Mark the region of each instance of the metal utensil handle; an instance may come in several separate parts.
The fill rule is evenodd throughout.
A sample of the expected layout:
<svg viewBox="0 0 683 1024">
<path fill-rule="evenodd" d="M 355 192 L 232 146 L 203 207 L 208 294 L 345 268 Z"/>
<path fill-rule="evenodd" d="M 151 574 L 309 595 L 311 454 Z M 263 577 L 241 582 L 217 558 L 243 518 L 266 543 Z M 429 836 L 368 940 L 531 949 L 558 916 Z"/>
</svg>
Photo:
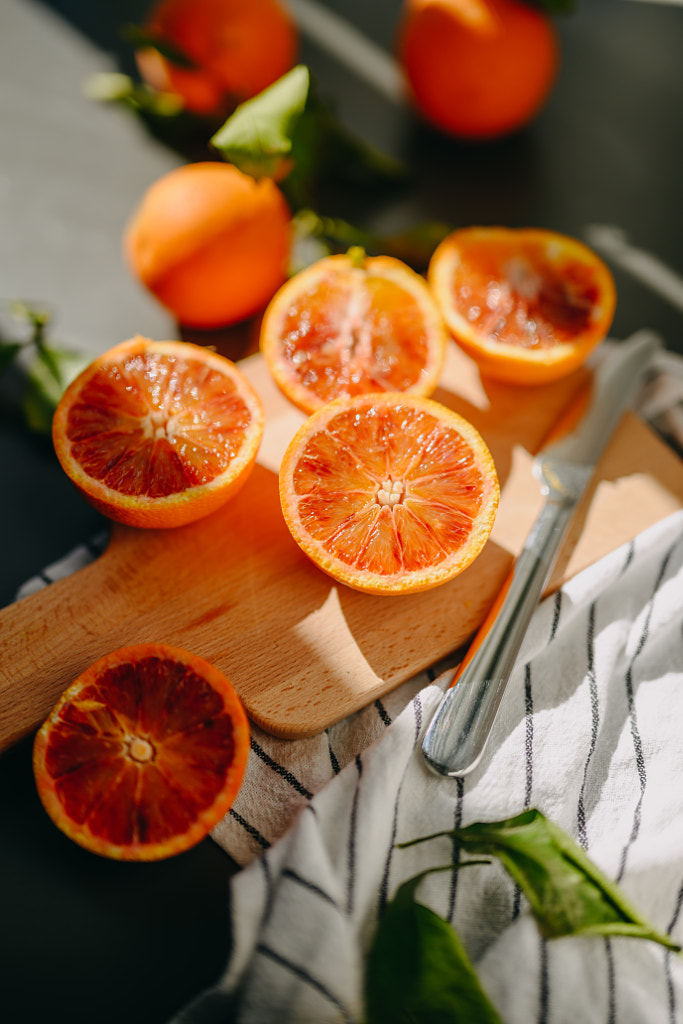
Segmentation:
<svg viewBox="0 0 683 1024">
<path fill-rule="evenodd" d="M 440 775 L 454 777 L 466 775 L 476 766 L 482 754 L 499 705 L 531 618 L 553 566 L 562 540 L 576 503 L 575 499 L 546 501 L 516 562 L 507 587 L 502 605 L 497 609 L 490 626 L 486 623 L 475 641 L 476 651 L 461 670 L 456 683 L 448 690 L 425 736 L 422 749 L 427 765 Z M 476 643 L 485 632 L 485 643 Z"/>
</svg>

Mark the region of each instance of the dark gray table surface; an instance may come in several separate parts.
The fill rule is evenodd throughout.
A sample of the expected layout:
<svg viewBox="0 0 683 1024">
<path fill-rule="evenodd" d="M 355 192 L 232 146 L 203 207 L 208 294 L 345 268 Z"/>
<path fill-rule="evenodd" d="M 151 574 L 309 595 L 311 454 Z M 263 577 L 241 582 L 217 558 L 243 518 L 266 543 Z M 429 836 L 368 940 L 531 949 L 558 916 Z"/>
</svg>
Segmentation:
<svg viewBox="0 0 683 1024">
<path fill-rule="evenodd" d="M 531 126 L 510 139 L 479 146 L 464 145 L 439 135 L 305 38 L 300 52 L 343 122 L 357 134 L 410 164 L 415 174 L 408 186 L 366 194 L 346 188 L 328 198 L 327 212 L 389 231 L 435 218 L 456 225 L 483 223 L 544 226 L 587 240 L 594 224 L 618 227 L 631 247 L 654 256 L 654 280 L 648 284 L 613 261 L 619 302 L 612 334 L 619 339 L 644 326 L 657 330 L 671 350 L 683 351 L 683 238 L 680 201 L 683 164 L 683 9 L 657 0 L 578 0 L 575 14 L 558 19 L 563 58 L 559 80 L 545 110 Z M 177 326 L 130 278 L 120 257 L 121 230 L 145 186 L 184 158 L 121 111 L 96 105 L 82 96 L 81 83 L 93 71 L 130 67 L 130 56 L 118 33 L 121 24 L 140 20 L 146 5 L 135 0 L 52 0 L 3 0 L 0 16 L 0 300 L 30 298 L 48 303 L 55 313 L 54 340 L 95 354 L 138 332 L 157 338 L 177 336 Z M 3 950 L 0 960 L 0 1017 L 7 1022 L 162 1022 L 219 974 L 230 949 L 229 890 L 232 863 L 210 839 L 173 860 L 152 865 L 119 864 L 89 855 L 61 835 L 47 819 L 35 794 L 27 739 L 0 758 L 0 882 Z M 102 528 L 103 522 L 76 494 L 58 466 L 48 442 L 24 431 L 18 410 L 19 377 L 9 373 L 0 382 L 0 518 L 3 542 L 0 605 L 11 602 L 20 583 Z M 386 51 L 392 49 L 399 0 L 326 0 L 325 6 L 341 14 Z M 243 338 L 228 339 L 238 357 Z"/>
</svg>

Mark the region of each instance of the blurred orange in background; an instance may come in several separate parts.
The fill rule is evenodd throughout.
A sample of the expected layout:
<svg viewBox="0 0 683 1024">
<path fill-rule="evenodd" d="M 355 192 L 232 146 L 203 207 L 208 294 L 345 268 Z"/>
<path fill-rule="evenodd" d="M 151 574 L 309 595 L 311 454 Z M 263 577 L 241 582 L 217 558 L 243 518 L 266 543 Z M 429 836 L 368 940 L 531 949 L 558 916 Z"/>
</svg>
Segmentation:
<svg viewBox="0 0 683 1024">
<path fill-rule="evenodd" d="M 431 123 L 445 132 L 464 139 L 479 140 L 506 135 L 525 125 L 538 113 L 551 92 L 559 66 L 559 46 L 554 26 L 547 15 L 522 0 L 406 0 L 398 34 L 397 53 L 418 110 Z"/>
<path fill-rule="evenodd" d="M 240 102 L 255 95 L 280 77 L 294 65 L 298 49 L 298 31 L 287 10 L 276 0 L 161 0 L 151 10 L 143 28 L 151 37 L 159 40 L 160 48 L 146 47 L 136 50 L 137 68 L 145 82 L 161 92 L 170 92 L 180 96 L 188 110 L 201 115 L 223 115 Z M 189 60 L 175 63 L 162 53 L 162 41 Z"/>
<path fill-rule="evenodd" d="M 231 325 L 260 311 L 283 283 L 287 275 L 291 238 L 291 212 L 281 192 L 270 178 L 257 181 L 232 165 L 209 161 L 182 165 L 156 180 L 143 196 L 124 233 L 124 254 L 132 273 L 184 326 L 209 329 Z"/>
</svg>

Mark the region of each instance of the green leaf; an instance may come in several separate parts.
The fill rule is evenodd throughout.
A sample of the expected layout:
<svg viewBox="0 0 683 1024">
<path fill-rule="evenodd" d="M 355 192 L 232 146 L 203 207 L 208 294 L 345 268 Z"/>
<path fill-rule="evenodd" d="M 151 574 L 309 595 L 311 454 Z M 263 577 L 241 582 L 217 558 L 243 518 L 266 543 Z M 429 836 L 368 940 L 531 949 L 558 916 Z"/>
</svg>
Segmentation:
<svg viewBox="0 0 683 1024">
<path fill-rule="evenodd" d="M 23 401 L 23 410 L 29 429 L 39 433 L 49 433 L 55 409 L 66 387 L 89 362 L 91 357 L 82 354 L 56 348 L 43 344 L 38 347 L 36 354 L 27 371 L 27 386 Z"/>
<path fill-rule="evenodd" d="M 420 881 L 432 871 L 426 871 L 402 884 L 380 919 L 368 956 L 365 987 L 366 1024 L 452 1024 L 457 1021 L 475 1021 L 479 1024 L 501 1024 L 499 1015 L 487 997 L 460 940 L 451 926 L 428 908 L 416 901 L 415 894 Z M 431 870 L 453 870 L 450 864 L 446 869 Z"/>
<path fill-rule="evenodd" d="M 548 938 L 570 935 L 618 935 L 650 940 L 676 951 L 682 948 L 668 936 L 657 931 L 625 898 L 617 885 L 608 879 L 592 862 L 571 837 L 537 810 L 529 810 L 513 818 L 493 823 L 478 823 L 446 833 L 457 841 L 465 852 L 497 857 L 525 895 L 542 934 Z"/>
<path fill-rule="evenodd" d="M 255 178 L 269 177 L 280 183 L 294 210 L 313 204 L 324 179 L 336 177 L 403 180 L 406 176 L 405 165 L 356 138 L 341 125 L 317 94 L 308 67 L 299 64 L 276 82 L 251 99 L 241 103 L 211 139 L 211 143 L 224 159 Z"/>
<path fill-rule="evenodd" d="M 420 272 L 426 269 L 432 254 L 439 242 L 453 229 L 449 226 L 438 222 L 426 222 L 401 233 L 389 235 L 374 233 L 358 227 L 342 219 L 319 215 L 311 209 L 302 209 L 293 217 L 293 240 L 291 250 L 290 273 L 294 273 L 320 258 L 329 254 L 345 252 L 352 246 L 361 246 L 369 254 L 389 255 L 401 260 Z"/>
<path fill-rule="evenodd" d="M 99 72 L 91 75 L 84 82 L 82 87 L 85 97 L 96 102 L 118 104 L 131 110 L 135 113 L 164 119 L 177 118 L 184 112 L 184 104 L 182 98 L 172 93 L 160 92 L 147 85 L 134 82 L 130 76 L 116 72 Z"/>
<path fill-rule="evenodd" d="M 121 31 L 121 37 L 136 49 L 154 48 L 160 55 L 180 68 L 195 69 L 199 66 L 188 54 L 175 44 L 164 37 L 135 24 L 128 24 Z"/>
<path fill-rule="evenodd" d="M 269 177 L 279 180 L 292 169 L 295 130 L 306 108 L 310 87 L 310 76 L 307 66 L 297 65 L 273 84 L 254 97 L 239 105 L 210 141 L 225 159 L 255 178 Z"/>
<path fill-rule="evenodd" d="M 23 346 L 21 343 L 0 341 L 0 374 L 4 372 L 13 362 L 15 358 Z"/>
</svg>

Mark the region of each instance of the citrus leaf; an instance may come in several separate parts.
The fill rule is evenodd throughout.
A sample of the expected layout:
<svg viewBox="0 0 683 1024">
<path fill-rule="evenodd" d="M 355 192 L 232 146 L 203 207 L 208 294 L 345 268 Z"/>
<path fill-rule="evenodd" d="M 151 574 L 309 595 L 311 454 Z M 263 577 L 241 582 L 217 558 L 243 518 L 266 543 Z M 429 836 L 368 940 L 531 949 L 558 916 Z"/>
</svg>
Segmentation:
<svg viewBox="0 0 683 1024">
<path fill-rule="evenodd" d="M 178 118 L 184 111 L 184 104 L 181 97 L 173 93 L 159 91 L 148 85 L 134 82 L 130 76 L 116 72 L 99 72 L 91 75 L 84 82 L 82 88 L 84 94 L 87 98 L 96 102 L 118 104 L 141 115 L 149 115 L 163 119 Z"/>
<path fill-rule="evenodd" d="M 451 926 L 428 908 L 416 901 L 416 889 L 428 870 L 402 884 L 379 921 L 368 956 L 365 985 L 366 1024 L 451 1024 L 455 1021 L 475 1021 L 479 1024 L 501 1024 L 499 1015 L 487 997 L 461 942 Z"/>
<path fill-rule="evenodd" d="M 269 177 L 282 184 L 283 190 L 294 210 L 313 204 L 321 182 L 327 178 L 336 177 L 404 180 L 407 173 L 405 165 L 355 137 L 343 127 L 316 92 L 309 70 L 305 65 L 298 65 L 273 84 L 254 97 L 240 104 L 211 139 L 211 144 L 223 158 L 254 178 Z"/>
<path fill-rule="evenodd" d="M 419 271 L 426 269 L 431 256 L 439 242 L 453 229 L 449 226 L 440 222 L 425 222 L 400 233 L 386 235 L 368 231 L 340 218 L 322 216 L 309 209 L 302 209 L 293 217 L 292 272 L 299 270 L 325 255 L 346 252 L 350 246 L 361 246 L 368 254 L 394 256 Z"/>
<path fill-rule="evenodd" d="M 376 251 L 377 239 L 367 232 L 341 219 L 323 216 L 310 209 L 301 209 L 292 219 L 293 231 L 290 255 L 290 275 L 298 272 L 324 256 L 346 252 L 350 246 L 361 246 L 368 252 Z"/>
<path fill-rule="evenodd" d="M 194 69 L 198 67 L 197 63 L 191 58 L 179 47 L 162 36 L 135 24 L 128 24 L 120 31 L 123 39 L 132 45 L 134 49 L 154 48 L 163 57 L 178 67 L 188 69 Z"/>
<path fill-rule="evenodd" d="M 27 386 L 23 401 L 24 416 L 30 429 L 38 433 L 46 433 L 50 431 L 54 411 L 66 387 L 89 362 L 91 358 L 83 354 L 51 347 L 43 344 L 38 347 L 35 357 L 27 369 Z"/>
<path fill-rule="evenodd" d="M 305 110 L 310 88 L 310 75 L 307 66 L 298 65 L 256 96 L 240 104 L 211 139 L 211 143 L 227 161 L 236 165 L 239 169 L 255 178 L 270 177 L 279 181 L 291 169 L 295 130 Z"/>
<path fill-rule="evenodd" d="M 609 880 L 592 862 L 571 837 L 537 810 L 532 809 L 507 820 L 491 823 L 477 823 L 445 833 L 455 839 L 466 852 L 497 857 L 525 895 L 542 934 L 547 938 L 574 935 L 621 935 L 653 941 L 678 952 L 681 947 L 668 936 L 657 931 L 625 898 L 617 885 Z"/>
</svg>

